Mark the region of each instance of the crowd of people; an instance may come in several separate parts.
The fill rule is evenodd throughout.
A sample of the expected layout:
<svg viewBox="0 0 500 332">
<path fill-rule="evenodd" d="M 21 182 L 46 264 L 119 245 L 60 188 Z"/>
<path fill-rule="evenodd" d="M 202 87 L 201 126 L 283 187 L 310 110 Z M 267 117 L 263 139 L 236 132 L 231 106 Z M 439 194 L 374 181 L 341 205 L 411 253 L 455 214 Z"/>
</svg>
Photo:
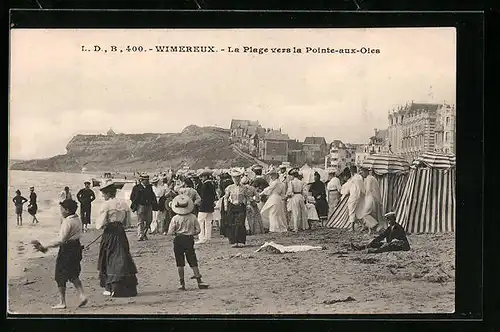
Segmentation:
<svg viewBox="0 0 500 332">
<path fill-rule="evenodd" d="M 366 245 L 351 244 L 352 250 L 365 250 L 370 253 L 410 249 L 404 230 L 396 221 L 394 211 L 382 216 L 380 189 L 377 180 L 369 170 L 352 166 L 339 174 L 334 170 L 328 170 L 328 181 L 323 182 L 319 173 L 315 172 L 311 183 L 304 179 L 304 174 L 297 168 L 290 168 L 285 165 L 275 168 L 271 167 L 264 173 L 263 166 L 255 165 L 249 169 L 235 168 L 217 174 L 207 168 L 198 172 L 167 172 L 151 177 L 146 172 L 139 175 L 130 195 L 130 200 L 116 198 L 118 187 L 111 177 L 99 186 L 104 200 L 95 222 L 96 229 L 102 230 L 99 255 L 97 264 L 103 295 L 118 297 L 131 297 L 137 294 L 137 269 L 131 254 L 128 240 L 125 230 L 130 227 L 133 212 L 137 215 L 137 240 L 147 242 L 149 234 L 156 233 L 173 236 L 173 247 L 179 278 L 180 290 L 186 290 L 184 271 L 186 260 L 193 272 L 192 279 L 196 280 L 199 289 L 209 288 L 202 280 L 195 251 L 195 244 L 202 245 L 211 241 L 214 221 L 222 236 L 226 237 L 233 248 L 246 246 L 247 236 L 269 232 L 281 233 L 289 231 L 296 232 L 314 228 L 315 224 L 323 224 L 335 210 L 343 197 L 348 195 L 348 216 L 352 231 L 358 223 L 370 232 L 374 231 L 379 234 Z M 45 247 L 38 242 L 34 243 L 36 249 L 45 252 L 52 247 L 59 247 L 55 278 L 59 288 L 60 302 L 54 308 L 65 308 L 65 288 L 68 281 L 73 283 L 78 291 L 81 307 L 87 303 L 79 277 L 83 249 L 79 240 L 87 225 L 91 223 L 91 206 L 96 197 L 88 181 L 76 196 L 80 204 L 80 217 L 76 214 L 78 205 L 67 186 L 60 195 L 60 202 L 62 219 L 59 238 Z M 19 191 L 14 201 L 17 206 L 26 200 Z"/>
</svg>

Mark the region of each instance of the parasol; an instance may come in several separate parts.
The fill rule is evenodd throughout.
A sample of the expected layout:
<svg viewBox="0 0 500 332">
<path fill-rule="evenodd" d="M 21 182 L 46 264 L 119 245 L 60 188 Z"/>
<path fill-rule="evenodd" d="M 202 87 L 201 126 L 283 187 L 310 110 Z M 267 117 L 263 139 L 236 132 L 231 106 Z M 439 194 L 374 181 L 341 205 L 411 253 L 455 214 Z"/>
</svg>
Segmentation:
<svg viewBox="0 0 500 332">
<path fill-rule="evenodd" d="M 361 166 L 368 169 L 372 170 L 375 174 L 379 175 L 390 174 L 395 174 L 404 173 L 409 171 L 409 163 L 401 157 L 393 154 L 374 154 L 368 156 L 363 162 Z"/>
</svg>

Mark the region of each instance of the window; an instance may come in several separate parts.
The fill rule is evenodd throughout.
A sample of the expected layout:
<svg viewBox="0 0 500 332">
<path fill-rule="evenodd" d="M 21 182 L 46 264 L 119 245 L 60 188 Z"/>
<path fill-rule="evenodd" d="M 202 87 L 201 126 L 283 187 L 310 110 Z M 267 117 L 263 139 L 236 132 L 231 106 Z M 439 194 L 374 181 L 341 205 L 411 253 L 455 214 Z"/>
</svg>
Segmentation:
<svg viewBox="0 0 500 332">
<path fill-rule="evenodd" d="M 450 118 L 448 117 L 446 117 L 446 124 L 448 127 L 450 120 Z"/>
<path fill-rule="evenodd" d="M 447 142 L 448 144 L 449 138 L 449 134 L 450 133 L 446 132 L 445 137 L 445 142 Z"/>
</svg>

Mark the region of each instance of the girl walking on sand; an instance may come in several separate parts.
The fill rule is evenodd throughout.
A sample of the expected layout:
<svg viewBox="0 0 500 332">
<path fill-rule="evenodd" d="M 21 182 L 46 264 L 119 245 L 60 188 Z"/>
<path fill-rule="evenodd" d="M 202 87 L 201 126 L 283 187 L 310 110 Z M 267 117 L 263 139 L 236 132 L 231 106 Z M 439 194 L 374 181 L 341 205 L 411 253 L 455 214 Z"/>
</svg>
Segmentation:
<svg viewBox="0 0 500 332">
<path fill-rule="evenodd" d="M 79 278 L 81 270 L 82 251 L 83 249 L 80 242 L 82 223 L 79 217 L 76 213 L 78 205 L 75 201 L 68 199 L 60 203 L 63 220 L 61 224 L 59 239 L 53 243 L 45 247 L 36 241 L 36 249 L 42 252 L 46 252 L 48 248 L 59 247 L 59 250 L 56 262 L 55 275 L 55 280 L 58 286 L 60 302 L 51 308 L 56 309 L 66 309 L 66 285 L 69 280 L 74 285 L 77 290 L 80 301 L 79 307 L 85 306 L 88 301 L 84 293 L 82 284 Z"/>
<path fill-rule="evenodd" d="M 16 196 L 13 198 L 13 202 L 15 206 L 17 220 L 17 224 L 18 226 L 22 226 L 22 218 L 23 206 L 28 200 L 24 197 L 21 194 L 20 190 L 16 190 Z"/>
</svg>

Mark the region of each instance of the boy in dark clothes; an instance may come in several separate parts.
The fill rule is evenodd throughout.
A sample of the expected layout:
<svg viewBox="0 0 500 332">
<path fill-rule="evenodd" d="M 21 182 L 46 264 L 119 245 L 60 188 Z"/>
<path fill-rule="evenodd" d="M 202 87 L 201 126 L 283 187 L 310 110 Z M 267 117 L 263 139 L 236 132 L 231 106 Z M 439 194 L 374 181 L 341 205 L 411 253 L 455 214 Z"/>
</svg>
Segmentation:
<svg viewBox="0 0 500 332">
<path fill-rule="evenodd" d="M 22 219 L 23 205 L 28 201 L 26 198 L 22 196 L 20 190 L 16 190 L 16 195 L 13 199 L 13 204 L 14 202 L 16 212 L 17 220 L 17 224 L 18 226 L 22 226 Z"/>
<path fill-rule="evenodd" d="M 172 200 L 171 205 L 173 212 L 177 214 L 172 219 L 169 226 L 168 235 L 175 235 L 174 242 L 174 251 L 180 284 L 179 290 L 186 290 L 185 285 L 184 273 L 185 261 L 186 260 L 193 271 L 194 275 L 191 279 L 196 279 L 198 284 L 198 288 L 203 289 L 209 288 L 207 284 L 203 283 L 201 274 L 199 273 L 198 263 L 194 247 L 194 237 L 200 233 L 201 229 L 196 216 L 192 212 L 194 208 L 194 203 L 187 195 L 179 195 Z"/>
<path fill-rule="evenodd" d="M 367 250 L 367 253 L 379 253 L 393 251 L 406 251 L 410 250 L 410 246 L 407 238 L 406 233 L 402 226 L 396 222 L 396 216 L 395 212 L 390 212 L 385 215 L 389 225 L 387 229 L 381 234 L 375 238 L 369 243 L 365 246 L 357 246 L 351 243 L 351 248 L 355 250 Z M 385 239 L 386 241 L 385 243 L 381 242 Z"/>
</svg>

